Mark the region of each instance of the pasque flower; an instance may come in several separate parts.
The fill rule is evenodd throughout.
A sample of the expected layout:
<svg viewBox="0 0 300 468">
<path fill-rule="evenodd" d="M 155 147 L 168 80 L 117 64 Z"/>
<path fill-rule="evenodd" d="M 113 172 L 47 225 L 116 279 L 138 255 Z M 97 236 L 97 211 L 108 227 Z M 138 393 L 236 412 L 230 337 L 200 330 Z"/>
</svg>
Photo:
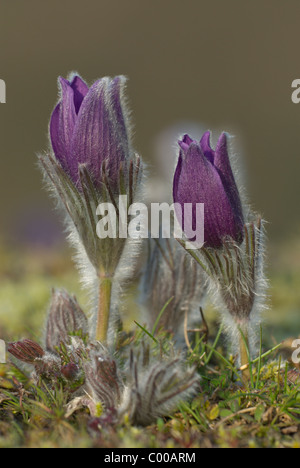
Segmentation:
<svg viewBox="0 0 300 468">
<path fill-rule="evenodd" d="M 183 241 L 178 240 L 200 265 L 210 279 L 211 289 L 222 312 L 222 320 L 230 339 L 233 351 L 238 353 L 240 363 L 244 370 L 245 379 L 249 378 L 249 371 L 246 366 L 248 362 L 248 354 L 252 355 L 255 348 L 257 333 L 257 326 L 260 322 L 260 313 L 265 304 L 265 281 L 263 271 L 263 224 L 260 217 L 255 216 L 247 207 L 245 220 L 238 190 L 230 164 L 227 145 L 227 133 L 221 133 L 214 151 L 210 146 L 210 132 L 205 132 L 199 143 L 186 135 L 179 142 L 180 152 L 174 178 L 173 193 L 174 201 L 180 204 L 182 208 L 185 203 L 193 204 L 192 219 L 188 219 L 189 227 L 195 230 L 195 209 L 196 203 L 204 203 L 204 245 L 196 251 L 191 251 Z M 187 238 L 191 240 L 186 231 L 185 218 L 182 226 Z"/>
<path fill-rule="evenodd" d="M 40 156 L 40 161 L 47 177 L 48 184 L 67 213 L 67 226 L 70 234 L 69 238 L 77 249 L 80 270 L 85 273 L 85 279 L 91 283 L 90 264 L 99 279 L 99 287 L 98 302 L 99 306 L 96 335 L 99 340 L 106 342 L 112 290 L 112 283 L 126 244 L 126 239 L 119 237 L 99 238 L 97 234 L 97 208 L 100 203 L 111 203 L 118 209 L 118 195 L 127 195 L 128 205 L 132 204 L 139 190 L 141 179 L 142 169 L 139 156 L 134 153 L 130 140 L 130 127 L 127 108 L 124 100 L 125 76 L 118 76 L 114 78 L 105 77 L 97 80 L 90 88 L 77 74 L 69 79 L 59 78 L 61 90 L 60 99 L 51 116 L 49 132 L 53 153 Z M 118 224 L 115 232 L 119 232 Z M 120 222 L 117 216 L 116 223 Z"/>
<path fill-rule="evenodd" d="M 214 151 L 210 146 L 210 132 L 205 132 L 199 143 L 186 135 L 179 142 L 180 150 L 178 162 L 174 176 L 173 191 L 173 197 L 175 202 L 180 204 L 184 211 L 184 204 L 191 203 L 193 207 L 191 224 L 193 229 L 196 229 L 195 211 L 196 203 L 204 203 L 204 239 L 206 247 L 221 248 L 224 239 L 229 237 L 239 243 L 243 240 L 243 227 L 244 223 L 241 202 L 229 160 L 227 146 L 227 134 L 222 132 Z M 184 221 L 182 230 L 185 230 Z"/>
<path fill-rule="evenodd" d="M 61 99 L 53 111 L 50 122 L 50 135 L 52 147 L 55 155 L 64 170 L 76 185 L 80 185 L 79 166 L 85 164 L 96 186 L 100 186 L 102 179 L 102 164 L 107 161 L 109 179 L 116 190 L 118 186 L 120 167 L 130 158 L 131 152 L 122 95 L 126 77 L 120 76 L 113 79 L 105 77 L 96 81 L 90 88 L 77 74 L 70 82 L 60 76 L 59 80 L 61 88 Z"/>
</svg>

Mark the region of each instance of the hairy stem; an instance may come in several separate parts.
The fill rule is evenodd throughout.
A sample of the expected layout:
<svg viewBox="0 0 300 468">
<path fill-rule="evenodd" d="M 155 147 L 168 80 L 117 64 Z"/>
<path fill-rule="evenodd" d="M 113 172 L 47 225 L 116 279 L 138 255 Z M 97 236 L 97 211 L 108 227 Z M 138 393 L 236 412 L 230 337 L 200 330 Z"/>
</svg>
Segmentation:
<svg viewBox="0 0 300 468">
<path fill-rule="evenodd" d="M 109 319 L 111 302 L 112 282 L 112 278 L 104 277 L 100 277 L 99 282 L 99 288 L 98 311 L 97 319 L 96 336 L 96 340 L 97 340 L 104 344 L 107 342 L 107 336 Z"/>
</svg>

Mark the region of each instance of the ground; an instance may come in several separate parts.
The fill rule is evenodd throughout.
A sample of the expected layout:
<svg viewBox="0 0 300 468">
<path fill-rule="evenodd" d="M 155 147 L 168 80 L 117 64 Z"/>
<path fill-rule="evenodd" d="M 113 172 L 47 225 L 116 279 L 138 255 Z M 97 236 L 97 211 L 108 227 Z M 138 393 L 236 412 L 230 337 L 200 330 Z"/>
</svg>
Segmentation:
<svg viewBox="0 0 300 468">
<path fill-rule="evenodd" d="M 0 447 L 104 447 L 108 448 L 125 447 L 174 448 L 229 447 L 300 447 L 300 379 L 297 368 L 290 360 L 291 353 L 290 342 L 300 336 L 300 300 L 299 241 L 293 241 L 271 247 L 268 274 L 270 278 L 269 298 L 269 309 L 263 317 L 261 350 L 256 361 L 252 363 L 250 383 L 243 385 L 234 366 L 234 358 L 228 355 L 222 334 L 218 334 L 219 326 L 216 312 L 211 306 L 204 312 L 209 330 L 209 341 L 202 340 L 188 359 L 196 364 L 201 378 L 201 387 L 198 395 L 187 403 L 182 403 L 175 413 L 145 428 L 131 426 L 125 416 L 118 424 L 108 417 L 91 418 L 87 409 L 82 409 L 67 417 L 66 410 L 66 395 L 59 385 L 51 394 L 44 388 L 36 389 L 27 375 L 10 363 L 0 365 Z M 51 287 L 63 287 L 75 294 L 84 308 L 88 302 L 87 294 L 81 290 L 78 275 L 71 260 L 71 252 L 67 249 L 10 249 L 3 245 L 0 249 L 0 338 L 10 342 L 27 338 L 41 342 L 46 311 L 49 302 Z M 131 297 L 129 310 L 137 309 Z M 127 317 L 126 324 L 130 326 L 133 322 L 132 317 Z"/>
</svg>

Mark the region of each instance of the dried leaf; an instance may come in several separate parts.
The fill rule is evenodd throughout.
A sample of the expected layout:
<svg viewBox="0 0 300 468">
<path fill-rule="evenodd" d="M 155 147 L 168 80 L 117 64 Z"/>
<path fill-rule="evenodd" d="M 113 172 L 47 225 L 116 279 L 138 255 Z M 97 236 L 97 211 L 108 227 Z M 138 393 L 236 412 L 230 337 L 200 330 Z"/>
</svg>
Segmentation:
<svg viewBox="0 0 300 468">
<path fill-rule="evenodd" d="M 298 426 L 294 425 L 295 426 L 291 426 L 281 429 L 282 434 L 286 435 L 293 434 L 297 433 L 298 431 Z"/>
</svg>

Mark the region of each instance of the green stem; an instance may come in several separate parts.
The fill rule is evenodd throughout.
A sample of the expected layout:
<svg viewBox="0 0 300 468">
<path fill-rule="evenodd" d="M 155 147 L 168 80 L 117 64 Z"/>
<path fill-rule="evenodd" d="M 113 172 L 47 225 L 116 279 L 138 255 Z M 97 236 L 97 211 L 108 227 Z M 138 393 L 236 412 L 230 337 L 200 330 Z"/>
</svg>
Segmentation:
<svg viewBox="0 0 300 468">
<path fill-rule="evenodd" d="M 240 363 L 242 370 L 242 378 L 245 383 L 249 382 L 251 378 L 251 376 L 249 366 L 249 347 L 248 332 L 245 326 L 240 331 L 240 339 L 239 343 L 240 347 Z"/>
<path fill-rule="evenodd" d="M 109 318 L 111 302 L 112 282 L 111 278 L 104 277 L 100 277 L 99 282 L 99 293 L 98 312 L 97 319 L 96 336 L 96 340 L 100 341 L 101 343 L 106 344 L 107 340 L 107 337 Z"/>
</svg>

